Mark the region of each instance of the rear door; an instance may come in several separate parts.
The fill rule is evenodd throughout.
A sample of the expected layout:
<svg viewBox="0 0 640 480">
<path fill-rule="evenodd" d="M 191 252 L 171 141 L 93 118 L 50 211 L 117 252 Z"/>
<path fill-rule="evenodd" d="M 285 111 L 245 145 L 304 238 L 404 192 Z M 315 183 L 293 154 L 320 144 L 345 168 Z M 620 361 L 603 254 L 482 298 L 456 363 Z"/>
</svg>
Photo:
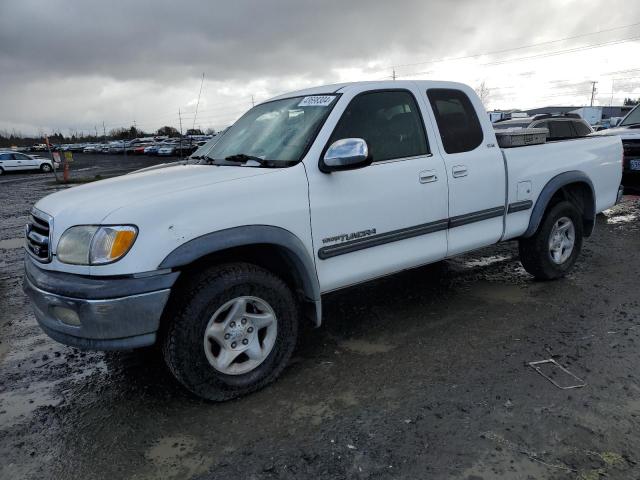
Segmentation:
<svg viewBox="0 0 640 480">
<path fill-rule="evenodd" d="M 495 135 L 488 118 L 479 119 L 477 113 L 484 110 L 477 96 L 460 88 L 432 88 L 425 92 L 436 125 L 439 131 L 438 145 L 444 161 L 449 185 L 449 221 L 448 256 L 471 250 L 497 242 L 501 238 L 503 231 L 503 219 L 505 211 L 506 181 L 505 167 L 502 155 L 495 142 Z"/>
<path fill-rule="evenodd" d="M 17 162 L 14 158 L 14 153 L 0 153 L 0 166 L 6 171 L 10 171 L 17 170 Z"/>
</svg>

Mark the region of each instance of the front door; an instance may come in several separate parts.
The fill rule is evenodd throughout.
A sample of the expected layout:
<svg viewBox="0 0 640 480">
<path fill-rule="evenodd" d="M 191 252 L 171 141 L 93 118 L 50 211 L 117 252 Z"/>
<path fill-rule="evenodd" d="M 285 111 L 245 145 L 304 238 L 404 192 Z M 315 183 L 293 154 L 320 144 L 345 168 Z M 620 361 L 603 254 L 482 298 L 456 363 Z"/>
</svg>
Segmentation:
<svg viewBox="0 0 640 480">
<path fill-rule="evenodd" d="M 22 170 L 37 169 L 38 167 L 38 161 L 27 155 L 20 153 L 14 153 L 13 156 L 16 163 L 16 169 Z"/>
<path fill-rule="evenodd" d="M 505 208 L 506 177 L 504 161 L 501 153 L 488 129 L 492 128 L 488 120 L 481 122 L 475 112 L 484 110 L 476 96 L 471 96 L 477 104 L 472 103 L 470 96 L 460 89 L 430 89 L 425 93 L 440 133 L 439 145 L 446 167 L 449 185 L 449 226 L 448 257 L 497 242 L 502 237 Z"/>
<path fill-rule="evenodd" d="M 367 142 L 373 163 L 369 166 L 355 170 L 324 174 L 318 169 L 316 157 L 307 166 L 309 183 L 312 230 L 317 269 L 322 290 L 328 291 L 415 266 L 445 258 L 447 245 L 447 182 L 442 159 L 430 153 L 421 112 L 411 90 L 367 91 L 341 100 L 336 109 L 347 104 L 325 147 L 338 140 L 348 138 L 362 138 Z"/>
</svg>

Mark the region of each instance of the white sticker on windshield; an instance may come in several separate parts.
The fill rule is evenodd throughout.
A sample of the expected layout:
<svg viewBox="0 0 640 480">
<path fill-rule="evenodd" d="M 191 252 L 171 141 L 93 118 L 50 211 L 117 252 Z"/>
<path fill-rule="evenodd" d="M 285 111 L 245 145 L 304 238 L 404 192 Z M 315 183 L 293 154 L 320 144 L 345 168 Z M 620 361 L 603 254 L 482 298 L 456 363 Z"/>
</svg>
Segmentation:
<svg viewBox="0 0 640 480">
<path fill-rule="evenodd" d="M 324 107 L 329 106 L 335 97 L 336 96 L 329 95 L 321 96 L 318 95 L 314 96 L 308 96 L 304 98 L 298 105 L 300 107 L 317 106 Z"/>
</svg>

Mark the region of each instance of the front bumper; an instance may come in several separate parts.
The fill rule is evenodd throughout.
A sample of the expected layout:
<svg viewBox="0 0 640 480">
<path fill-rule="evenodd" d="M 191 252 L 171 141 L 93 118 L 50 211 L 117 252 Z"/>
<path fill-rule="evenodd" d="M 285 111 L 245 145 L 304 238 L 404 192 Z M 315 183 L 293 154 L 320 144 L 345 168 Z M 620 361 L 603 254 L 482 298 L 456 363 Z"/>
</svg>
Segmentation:
<svg viewBox="0 0 640 480">
<path fill-rule="evenodd" d="M 24 291 L 32 301 L 37 321 L 45 332 L 53 339 L 65 344 L 81 348 L 101 350 L 117 350 L 137 348 L 154 344 L 162 315 L 170 294 L 171 287 L 177 278 L 179 272 L 166 272 L 140 277 L 113 277 L 109 278 L 91 277 L 49 271 L 39 268 L 31 258 L 25 258 Z"/>
</svg>

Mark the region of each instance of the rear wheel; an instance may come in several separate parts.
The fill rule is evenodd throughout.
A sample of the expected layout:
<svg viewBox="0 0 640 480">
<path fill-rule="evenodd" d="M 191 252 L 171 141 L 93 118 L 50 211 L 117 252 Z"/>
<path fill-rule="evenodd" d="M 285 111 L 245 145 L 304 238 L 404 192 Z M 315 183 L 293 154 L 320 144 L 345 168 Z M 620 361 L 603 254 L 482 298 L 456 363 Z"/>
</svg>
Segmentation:
<svg viewBox="0 0 640 480">
<path fill-rule="evenodd" d="M 4 170 L 1 166 L 0 168 L 0 175 L 3 175 L 4 174 Z"/>
<path fill-rule="evenodd" d="M 296 345 L 298 328 L 298 305 L 292 292 L 284 282 L 270 272 L 254 265 L 243 263 L 236 263 L 216 267 L 201 274 L 182 290 L 171 309 L 163 345 L 163 351 L 166 363 L 175 376 L 184 386 L 197 395 L 212 401 L 224 401 L 258 390 L 277 378 L 288 362 Z"/>
<path fill-rule="evenodd" d="M 520 240 L 519 245 L 520 259 L 524 269 L 538 279 L 545 280 L 557 279 L 564 276 L 574 265 L 581 250 L 583 239 L 583 226 L 580 213 L 572 203 L 564 201 L 552 207 L 545 215 L 537 231 L 532 237 Z"/>
<path fill-rule="evenodd" d="M 52 167 L 50 164 L 46 163 L 45 163 L 40 166 L 40 168 L 41 172 L 46 173 L 50 172 L 52 171 Z"/>
</svg>

